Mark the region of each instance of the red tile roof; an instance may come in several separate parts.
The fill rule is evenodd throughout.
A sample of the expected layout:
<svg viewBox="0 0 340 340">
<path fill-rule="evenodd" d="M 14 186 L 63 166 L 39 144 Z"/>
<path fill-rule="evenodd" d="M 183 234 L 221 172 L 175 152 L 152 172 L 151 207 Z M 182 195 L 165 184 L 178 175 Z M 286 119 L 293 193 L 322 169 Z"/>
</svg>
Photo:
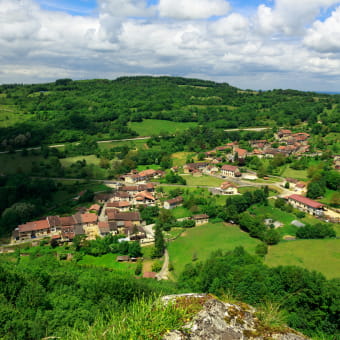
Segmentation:
<svg viewBox="0 0 340 340">
<path fill-rule="evenodd" d="M 49 229 L 50 227 L 48 222 L 46 218 L 45 220 L 34 221 L 23 224 L 18 226 L 19 230 L 19 232 L 26 232 L 42 230 Z"/>
<path fill-rule="evenodd" d="M 107 203 L 106 207 L 109 208 L 123 208 L 131 206 L 129 205 L 131 204 L 127 201 L 117 201 L 115 202 Z"/>
<path fill-rule="evenodd" d="M 139 212 L 119 212 L 115 211 L 111 213 L 111 212 L 108 211 L 107 213 L 108 217 L 110 220 L 123 221 L 139 221 L 141 220 Z"/>
<path fill-rule="evenodd" d="M 235 148 L 234 151 L 234 152 L 239 154 L 237 155 L 242 158 L 246 156 L 247 154 L 247 150 L 239 148 Z"/>
<path fill-rule="evenodd" d="M 139 176 L 144 177 L 151 177 L 156 175 L 157 173 L 157 171 L 153 169 L 147 169 L 145 170 L 144 170 L 140 172 L 139 171 Z"/>
<path fill-rule="evenodd" d="M 155 197 L 152 196 L 149 192 L 145 191 L 138 193 L 135 195 L 136 199 L 140 198 L 144 199 L 145 198 L 150 200 L 155 201 Z"/>
<path fill-rule="evenodd" d="M 96 204 L 94 204 L 90 206 L 89 210 L 93 210 L 98 211 L 100 210 L 100 205 Z"/>
<path fill-rule="evenodd" d="M 84 213 L 86 214 L 81 214 L 81 222 L 84 223 L 96 223 L 98 218 L 97 214 L 93 213 Z"/>
<path fill-rule="evenodd" d="M 308 206 L 316 209 L 320 209 L 320 208 L 324 207 L 324 204 L 318 202 L 303 196 L 297 194 L 293 194 L 293 195 L 288 196 L 288 199 L 291 199 L 301 203 Z"/>
<path fill-rule="evenodd" d="M 73 217 L 74 216 L 66 216 L 64 217 L 60 217 L 61 225 L 64 226 L 70 226 L 76 224 L 76 222 Z"/>
<path fill-rule="evenodd" d="M 240 169 L 236 166 L 230 165 L 223 165 L 221 169 L 227 171 L 238 172 L 239 170 Z"/>
<path fill-rule="evenodd" d="M 233 183 L 227 182 L 223 182 L 220 187 L 224 190 L 229 188 L 231 187 L 236 188 L 236 187 Z"/>
<path fill-rule="evenodd" d="M 178 197 L 173 198 L 166 201 L 167 202 L 171 205 L 176 204 L 182 203 L 183 202 L 183 198 L 182 196 L 178 196 Z"/>
</svg>

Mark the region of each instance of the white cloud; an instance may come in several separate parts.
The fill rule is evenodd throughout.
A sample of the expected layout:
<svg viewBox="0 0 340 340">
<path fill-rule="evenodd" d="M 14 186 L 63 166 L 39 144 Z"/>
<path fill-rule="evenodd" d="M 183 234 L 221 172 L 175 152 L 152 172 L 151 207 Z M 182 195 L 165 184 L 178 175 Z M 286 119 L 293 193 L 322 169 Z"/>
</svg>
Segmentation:
<svg viewBox="0 0 340 340">
<path fill-rule="evenodd" d="M 263 4 L 259 5 L 257 16 L 259 28 L 263 32 L 268 34 L 277 33 L 282 33 L 290 35 L 302 34 L 304 32 L 305 26 L 318 16 L 322 8 L 326 8 L 337 3 L 337 0 L 276 0 L 273 8 L 267 6 Z"/>
<path fill-rule="evenodd" d="M 333 10 L 332 15 L 323 22 L 317 20 L 313 25 L 308 31 L 306 36 L 304 40 L 305 45 L 311 47 L 317 51 L 324 52 L 333 52 L 337 53 L 340 52 L 340 6 L 334 12 Z"/>
<path fill-rule="evenodd" d="M 224 0 L 182 0 L 178 1 L 168 0 L 159 0 L 159 12 L 161 17 L 165 17 L 177 19 L 205 19 L 209 18 L 213 16 L 221 16 L 226 14 L 230 10 L 230 6 L 228 2 Z"/>
<path fill-rule="evenodd" d="M 130 17 L 149 16 L 154 14 L 155 10 L 154 6 L 148 7 L 146 0 L 98 0 L 99 9 L 100 13 L 104 13 L 109 15 L 112 17 Z"/>
<path fill-rule="evenodd" d="M 144 0 L 99 0 L 99 9 L 96 16 L 78 16 L 59 11 L 43 11 L 34 0 L 0 0 L 0 82 L 47 81 L 62 77 L 70 77 L 75 79 L 109 77 L 127 74 L 170 74 L 188 76 L 196 75 L 202 78 L 228 82 L 246 88 L 287 87 L 304 86 L 309 89 L 320 81 L 320 87 L 328 84 L 333 89 L 338 88 L 335 79 L 340 80 L 340 43 L 337 39 L 340 35 L 340 7 L 323 21 L 312 22 L 323 6 L 327 7 L 335 1 L 328 0 L 277 0 L 272 8 L 262 5 L 258 7 L 256 17 L 229 11 L 229 3 L 221 0 L 188 0 L 178 1 L 160 0 L 159 4 L 149 8 Z M 221 15 L 218 19 L 209 19 L 213 15 Z"/>
</svg>

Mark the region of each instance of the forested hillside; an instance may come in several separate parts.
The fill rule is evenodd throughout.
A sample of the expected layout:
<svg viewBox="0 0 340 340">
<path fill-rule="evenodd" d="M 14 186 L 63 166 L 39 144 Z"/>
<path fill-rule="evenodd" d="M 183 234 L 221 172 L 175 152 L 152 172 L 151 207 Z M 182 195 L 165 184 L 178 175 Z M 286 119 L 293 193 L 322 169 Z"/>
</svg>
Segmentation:
<svg viewBox="0 0 340 340">
<path fill-rule="evenodd" d="M 53 83 L 28 85 L 0 85 L 0 144 L 2 149 L 7 149 L 51 143 L 76 141 L 90 134 L 97 139 L 117 139 L 136 136 L 136 132 L 127 127 L 128 122 L 139 122 L 145 119 L 155 119 L 179 122 L 193 122 L 215 128 L 233 128 L 255 126 L 290 126 L 306 122 L 313 131 L 335 132 L 339 129 L 340 113 L 339 108 L 340 96 L 302 92 L 291 90 L 277 90 L 262 92 L 248 90 L 242 91 L 225 83 L 221 84 L 209 81 L 171 77 L 124 77 L 114 80 L 96 80 L 74 81 L 70 79 L 60 79 Z"/>
</svg>

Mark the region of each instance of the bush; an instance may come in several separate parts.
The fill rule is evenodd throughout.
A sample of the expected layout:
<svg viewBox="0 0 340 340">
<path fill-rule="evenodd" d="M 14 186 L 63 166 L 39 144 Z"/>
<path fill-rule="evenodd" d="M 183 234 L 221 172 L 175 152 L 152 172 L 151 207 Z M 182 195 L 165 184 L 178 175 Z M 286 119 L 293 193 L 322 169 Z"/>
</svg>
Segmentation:
<svg viewBox="0 0 340 340">
<path fill-rule="evenodd" d="M 305 212 L 299 211 L 295 213 L 296 217 L 300 218 L 304 218 L 306 216 Z"/>
<path fill-rule="evenodd" d="M 160 261 L 155 261 L 152 266 L 152 271 L 154 272 L 158 272 L 162 269 L 162 265 Z"/>
<path fill-rule="evenodd" d="M 255 253 L 261 257 L 264 257 L 268 252 L 268 245 L 265 243 L 260 243 L 262 244 L 258 244 L 255 249 Z"/>
<path fill-rule="evenodd" d="M 299 228 L 296 234 L 297 237 L 303 239 L 314 239 L 331 238 L 336 237 L 336 234 L 334 230 L 331 225 L 319 223 L 318 224 L 312 225 L 307 225 L 304 227 Z"/>
</svg>

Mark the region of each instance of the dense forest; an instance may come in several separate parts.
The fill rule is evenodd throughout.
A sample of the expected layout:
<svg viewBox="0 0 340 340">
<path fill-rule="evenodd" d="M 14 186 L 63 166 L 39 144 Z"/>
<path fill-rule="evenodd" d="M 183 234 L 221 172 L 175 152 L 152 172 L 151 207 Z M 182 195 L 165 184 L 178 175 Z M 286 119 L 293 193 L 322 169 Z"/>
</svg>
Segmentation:
<svg viewBox="0 0 340 340">
<path fill-rule="evenodd" d="M 335 132 L 339 130 L 340 112 L 340 96 L 336 96 L 291 90 L 253 91 L 242 91 L 225 83 L 216 83 L 208 81 L 171 77 L 139 77 L 124 77 L 113 80 L 97 80 L 75 81 L 68 79 L 60 79 L 53 83 L 26 85 L 0 85 L 0 104 L 4 121 L 0 130 L 1 139 L 0 144 L 2 149 L 8 149 L 31 146 L 49 143 L 77 141 L 86 136 L 94 136 L 96 140 L 108 138 L 118 139 L 135 136 L 136 132 L 127 127 L 128 122 L 138 122 L 144 119 L 156 119 L 180 122 L 196 122 L 200 125 L 216 128 L 233 128 L 253 126 L 289 126 L 307 122 L 310 128 L 317 133 Z M 20 119 L 15 118 L 16 114 L 20 114 Z"/>
</svg>

